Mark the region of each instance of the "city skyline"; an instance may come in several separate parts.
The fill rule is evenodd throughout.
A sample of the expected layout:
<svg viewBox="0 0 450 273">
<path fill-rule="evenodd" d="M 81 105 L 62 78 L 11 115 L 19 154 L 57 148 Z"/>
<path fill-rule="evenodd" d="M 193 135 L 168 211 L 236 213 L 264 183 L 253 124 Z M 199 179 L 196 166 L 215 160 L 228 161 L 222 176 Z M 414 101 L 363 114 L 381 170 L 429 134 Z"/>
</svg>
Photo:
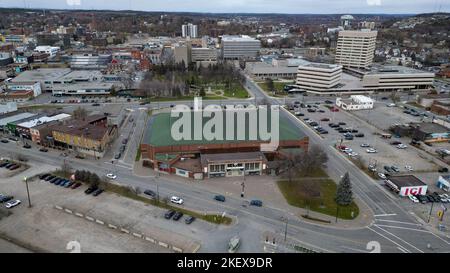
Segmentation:
<svg viewBox="0 0 450 273">
<path fill-rule="evenodd" d="M 26 0 L 21 2 L 10 0 L 4 0 L 0 2 L 0 7 L 7 8 L 34 8 L 39 9 L 43 8 L 50 9 L 83 9 L 104 10 L 106 6 L 108 10 L 129 10 L 144 11 L 167 12 L 188 12 L 211 13 L 263 13 L 308 14 L 338 14 L 349 13 L 372 14 L 410 14 L 440 12 L 450 12 L 450 3 L 442 0 L 426 1 L 428 0 L 417 0 L 409 1 L 409 5 L 397 1 L 387 0 L 359 0 L 333 1 L 329 0 L 313 1 L 305 1 L 281 0 L 276 2 L 264 0 L 232 0 L 226 1 L 208 0 L 183 1 L 175 0 L 161 1 L 159 0 L 149 3 L 143 0 L 116 1 L 94 0 L 88 2 L 83 0 L 58 0 L 56 1 L 44 0 L 37 3 Z"/>
</svg>

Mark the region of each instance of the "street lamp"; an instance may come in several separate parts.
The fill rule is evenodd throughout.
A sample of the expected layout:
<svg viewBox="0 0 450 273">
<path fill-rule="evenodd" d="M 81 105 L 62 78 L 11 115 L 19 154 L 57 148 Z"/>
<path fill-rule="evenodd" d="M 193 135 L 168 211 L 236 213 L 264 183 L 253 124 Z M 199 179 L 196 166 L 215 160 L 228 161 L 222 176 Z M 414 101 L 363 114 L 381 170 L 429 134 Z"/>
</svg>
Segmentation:
<svg viewBox="0 0 450 273">
<path fill-rule="evenodd" d="M 26 186 L 28 200 L 29 206 L 30 209 L 32 205 L 31 206 L 31 201 L 29 192 L 28 181 L 27 177 L 24 177 L 24 179 Z"/>
</svg>

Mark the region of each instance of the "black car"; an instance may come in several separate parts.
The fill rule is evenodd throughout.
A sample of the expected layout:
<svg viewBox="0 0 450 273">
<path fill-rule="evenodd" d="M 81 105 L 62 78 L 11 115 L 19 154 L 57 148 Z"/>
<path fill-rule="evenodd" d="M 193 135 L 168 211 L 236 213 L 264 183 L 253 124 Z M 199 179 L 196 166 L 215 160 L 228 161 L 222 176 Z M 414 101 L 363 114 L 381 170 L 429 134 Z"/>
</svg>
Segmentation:
<svg viewBox="0 0 450 273">
<path fill-rule="evenodd" d="M 0 140 L 2 143 L 8 143 L 10 142 L 6 139 L 1 139 L 3 140 Z"/>
<path fill-rule="evenodd" d="M 425 204 L 428 202 L 428 199 L 425 197 L 421 195 L 416 195 L 416 197 L 419 201 L 420 203 Z"/>
<path fill-rule="evenodd" d="M 31 147 L 31 145 L 27 144 L 26 143 L 23 147 L 23 148 L 28 149 L 32 148 Z"/>
<path fill-rule="evenodd" d="M 448 168 L 444 167 L 442 169 L 441 167 L 438 171 L 438 172 L 443 173 L 447 173 L 448 172 Z"/>
<path fill-rule="evenodd" d="M 216 195 L 214 198 L 216 201 L 225 202 L 226 199 L 225 196 L 221 195 Z"/>
<path fill-rule="evenodd" d="M 391 171 L 392 173 L 392 171 L 391 167 L 387 166 L 384 166 L 384 170 L 385 170 L 390 173 Z"/>
<path fill-rule="evenodd" d="M 351 135 L 347 135 L 346 137 L 345 135 L 345 140 L 352 140 L 355 138 Z"/>
<path fill-rule="evenodd" d="M 66 181 L 64 180 L 66 179 L 59 178 L 55 181 L 54 185 L 58 186 Z"/>
<path fill-rule="evenodd" d="M 185 223 L 189 225 L 190 224 L 195 221 L 196 218 L 192 216 L 188 216 L 185 220 Z"/>
<path fill-rule="evenodd" d="M 176 212 L 173 216 L 173 220 L 176 221 L 177 221 L 182 218 L 183 214 L 184 213 L 178 212 Z"/>
<path fill-rule="evenodd" d="M 0 168 L 2 168 L 9 164 L 8 162 L 4 162 L 0 164 Z"/>
<path fill-rule="evenodd" d="M 13 199 L 15 197 L 11 196 L 8 196 L 0 195 L 0 203 L 8 202 L 9 201 Z"/>
<path fill-rule="evenodd" d="M 38 151 L 43 152 L 48 152 L 48 149 L 44 148 L 42 148 Z"/>
<path fill-rule="evenodd" d="M 9 162 L 6 166 L 5 164 L 5 168 L 9 169 L 11 167 L 16 164 Z"/>
<path fill-rule="evenodd" d="M 89 194 L 88 195 L 92 193 L 98 189 L 98 187 L 94 186 L 89 187 L 86 191 L 85 189 L 85 194 Z"/>
<path fill-rule="evenodd" d="M 53 184 L 57 182 L 57 180 L 58 182 L 60 178 L 56 177 L 54 177 L 50 180 L 48 181 Z"/>
<path fill-rule="evenodd" d="M 386 97 L 382 97 L 381 100 L 388 100 L 388 98 Z"/>
<path fill-rule="evenodd" d="M 362 133 L 359 133 L 354 136 L 360 138 L 366 136 Z"/>
<path fill-rule="evenodd" d="M 144 193 L 145 194 L 151 197 L 155 198 L 156 197 L 156 193 L 151 190 L 145 190 Z"/>
<path fill-rule="evenodd" d="M 307 111 L 311 113 L 312 113 L 316 112 L 316 110 L 311 108 L 310 107 Z"/>
<path fill-rule="evenodd" d="M 97 189 L 97 190 L 93 192 L 93 196 L 97 196 L 104 192 L 104 190 L 102 189 Z"/>
<path fill-rule="evenodd" d="M 312 122 L 311 121 L 310 126 L 314 126 L 312 127 L 317 126 L 320 125 L 316 122 Z"/>
<path fill-rule="evenodd" d="M 262 205 L 262 201 L 258 200 L 251 200 L 250 205 L 253 206 L 261 207 Z"/>
<path fill-rule="evenodd" d="M 54 178 L 56 177 L 52 175 L 47 176 L 44 180 L 47 181 L 49 181 L 53 179 Z"/>
<path fill-rule="evenodd" d="M 319 133 L 322 134 L 327 134 L 330 133 L 326 130 L 320 130 Z"/>
<path fill-rule="evenodd" d="M 338 125 L 343 126 L 347 125 L 346 124 L 345 122 L 339 122 Z"/>
<path fill-rule="evenodd" d="M 121 153 L 119 153 L 115 155 L 115 159 L 120 159 L 121 157 Z"/>
<path fill-rule="evenodd" d="M 165 219 L 171 219 L 174 214 L 177 213 L 173 210 L 171 210 L 167 211 L 164 215 Z"/>
<path fill-rule="evenodd" d="M 49 175 L 50 177 L 50 174 L 43 174 L 39 175 L 39 177 L 40 180 L 45 180 Z"/>
<path fill-rule="evenodd" d="M 327 100 L 325 100 L 325 104 L 333 104 L 333 101 Z"/>
</svg>

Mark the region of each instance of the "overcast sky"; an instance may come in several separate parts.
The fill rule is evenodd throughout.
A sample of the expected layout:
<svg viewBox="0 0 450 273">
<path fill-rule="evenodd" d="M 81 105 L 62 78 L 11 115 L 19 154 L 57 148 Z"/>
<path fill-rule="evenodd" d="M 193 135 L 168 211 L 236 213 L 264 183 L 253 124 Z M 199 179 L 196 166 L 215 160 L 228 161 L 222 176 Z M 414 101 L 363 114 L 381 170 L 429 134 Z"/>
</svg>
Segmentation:
<svg viewBox="0 0 450 273">
<path fill-rule="evenodd" d="M 232 13 L 236 12 L 249 13 L 333 13 L 337 14 L 348 13 L 388 13 L 393 14 L 406 13 L 445 12 L 450 12 L 450 0 L 0 0 L 0 7 L 54 8 L 55 9 L 109 9 L 122 10 L 127 9 L 147 11 L 203 12 L 224 13 Z"/>
</svg>

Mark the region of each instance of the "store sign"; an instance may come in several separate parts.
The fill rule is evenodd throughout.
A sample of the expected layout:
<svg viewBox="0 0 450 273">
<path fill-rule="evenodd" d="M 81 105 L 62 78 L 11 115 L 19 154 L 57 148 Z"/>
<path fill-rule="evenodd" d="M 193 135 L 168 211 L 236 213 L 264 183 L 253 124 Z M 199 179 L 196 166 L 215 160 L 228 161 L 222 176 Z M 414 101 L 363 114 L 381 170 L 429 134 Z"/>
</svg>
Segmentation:
<svg viewBox="0 0 450 273">
<path fill-rule="evenodd" d="M 404 196 L 413 195 L 425 195 L 427 191 L 427 186 L 419 186 L 417 187 L 403 187 L 401 190 L 400 195 Z"/>
</svg>

